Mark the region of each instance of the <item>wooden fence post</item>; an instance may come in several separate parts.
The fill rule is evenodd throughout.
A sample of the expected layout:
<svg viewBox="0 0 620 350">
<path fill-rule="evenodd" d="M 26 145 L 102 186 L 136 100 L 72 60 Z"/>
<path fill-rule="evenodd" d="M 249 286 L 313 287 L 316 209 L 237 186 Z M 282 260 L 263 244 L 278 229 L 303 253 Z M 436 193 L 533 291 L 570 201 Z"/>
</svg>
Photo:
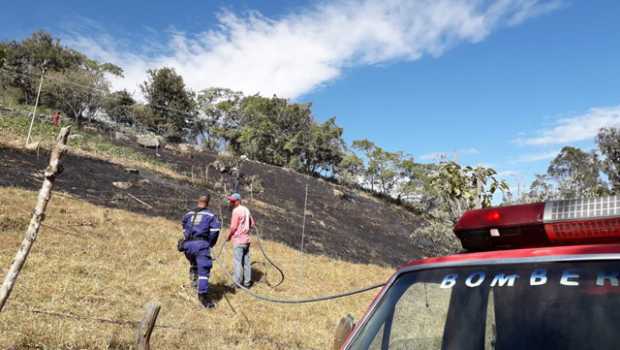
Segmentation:
<svg viewBox="0 0 620 350">
<path fill-rule="evenodd" d="M 350 332 L 352 331 L 355 325 L 353 316 L 349 314 L 341 319 L 336 329 L 333 342 L 332 349 L 335 350 L 340 350 Z"/>
<path fill-rule="evenodd" d="M 0 312 L 1 312 L 10 295 L 19 274 L 28 256 L 32 246 L 38 235 L 41 223 L 44 219 L 45 211 L 48 203 L 50 199 L 55 179 L 63 170 L 62 166 L 60 162 L 62 156 L 66 151 L 66 146 L 71 127 L 69 126 L 61 129 L 57 138 L 57 142 L 52 150 L 48 167 L 44 170 L 44 181 L 38 195 L 37 202 L 35 207 L 27 230 L 25 236 L 8 272 L 5 277 L 2 285 L 0 288 Z"/>
<path fill-rule="evenodd" d="M 146 311 L 144 317 L 138 326 L 136 346 L 137 344 L 137 350 L 150 350 L 150 339 L 153 329 L 155 326 L 158 315 L 161 308 L 160 304 L 156 302 L 151 302 L 146 305 Z"/>
</svg>

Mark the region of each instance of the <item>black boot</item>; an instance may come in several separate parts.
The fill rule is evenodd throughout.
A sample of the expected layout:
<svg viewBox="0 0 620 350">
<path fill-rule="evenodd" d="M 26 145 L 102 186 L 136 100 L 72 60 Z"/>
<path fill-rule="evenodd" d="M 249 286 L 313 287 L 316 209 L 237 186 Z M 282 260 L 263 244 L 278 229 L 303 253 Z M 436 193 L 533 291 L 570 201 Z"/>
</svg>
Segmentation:
<svg viewBox="0 0 620 350">
<path fill-rule="evenodd" d="M 208 294 L 199 294 L 198 296 L 199 300 L 204 307 L 208 309 L 216 308 L 214 307 L 216 306 L 211 299 L 206 295 Z"/>
</svg>

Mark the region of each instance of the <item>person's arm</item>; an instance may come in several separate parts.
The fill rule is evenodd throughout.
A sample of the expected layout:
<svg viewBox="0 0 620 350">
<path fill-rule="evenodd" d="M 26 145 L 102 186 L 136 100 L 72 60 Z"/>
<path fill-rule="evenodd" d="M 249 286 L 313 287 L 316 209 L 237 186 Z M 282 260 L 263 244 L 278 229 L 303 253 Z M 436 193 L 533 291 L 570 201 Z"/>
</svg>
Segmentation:
<svg viewBox="0 0 620 350">
<path fill-rule="evenodd" d="M 230 227 L 229 228 L 229 233 L 226 241 L 230 241 L 232 237 L 236 232 L 237 228 L 238 230 L 240 216 L 239 215 L 239 211 L 235 210 L 233 210 Z"/>
<path fill-rule="evenodd" d="M 256 225 L 256 221 L 252 215 L 250 215 L 250 228 L 253 228 L 251 229 L 255 228 Z"/>
<path fill-rule="evenodd" d="M 214 216 L 212 221 L 211 222 L 209 231 L 209 238 L 210 246 L 213 247 L 216 245 L 219 237 L 221 226 L 221 225 L 217 217 L 218 216 Z"/>
<path fill-rule="evenodd" d="M 185 238 L 187 239 L 188 232 L 186 232 L 186 230 L 187 224 L 190 219 L 193 216 L 190 214 L 186 214 L 183 216 L 182 223 L 182 229 L 184 237 Z"/>
</svg>

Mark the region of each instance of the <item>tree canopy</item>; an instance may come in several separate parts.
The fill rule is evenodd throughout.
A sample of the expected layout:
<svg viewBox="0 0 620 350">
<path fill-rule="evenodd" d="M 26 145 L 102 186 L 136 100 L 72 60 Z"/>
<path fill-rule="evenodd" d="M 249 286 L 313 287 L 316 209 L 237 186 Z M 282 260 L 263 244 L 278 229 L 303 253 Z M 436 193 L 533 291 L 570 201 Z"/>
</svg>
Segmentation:
<svg viewBox="0 0 620 350">
<path fill-rule="evenodd" d="M 108 76 L 122 76 L 123 72 L 121 68 L 109 63 L 100 63 L 72 49 L 61 45 L 60 41 L 47 32 L 40 31 L 34 33 L 29 37 L 19 42 L 13 41 L 0 43 L 0 54 L 2 58 L 3 72 L 1 84 L 6 90 L 10 89 L 19 91 L 18 102 L 33 104 L 42 75 L 44 80 L 41 99 L 41 103 L 50 107 L 59 109 L 80 123 L 80 118 L 91 117 L 102 107 L 104 97 L 109 91 Z"/>
<path fill-rule="evenodd" d="M 4 65 L 6 60 L 7 54 L 7 52 L 5 47 L 6 46 L 1 43 L 0 44 L 0 67 L 1 69 Z"/>
<path fill-rule="evenodd" d="M 616 128 L 602 128 L 598 133 L 596 141 L 601 154 L 603 158 L 600 163 L 602 171 L 605 173 L 610 183 L 611 191 L 615 194 L 620 193 L 620 129 Z"/>
<path fill-rule="evenodd" d="M 32 104 L 36 96 L 38 78 L 44 71 L 55 72 L 63 72 L 74 69 L 80 69 L 84 68 L 88 59 L 82 54 L 72 49 L 62 46 L 59 40 L 54 38 L 47 32 L 40 31 L 34 33 L 29 37 L 20 42 L 12 41 L 4 44 L 4 67 L 15 72 L 11 80 L 10 85 L 18 88 L 22 91 L 22 97 L 25 103 Z"/>
<path fill-rule="evenodd" d="M 240 93 L 225 89 L 208 89 L 199 93 L 197 100 L 200 113 L 195 122 L 196 134 L 204 135 L 210 148 L 223 143 L 234 153 L 278 166 L 286 166 L 305 173 L 331 175 L 336 172 L 336 168 L 342 159 L 344 151 L 343 130 L 336 123 L 335 118 L 331 118 L 322 123 L 317 122 L 313 116 L 310 104 L 291 103 L 285 99 L 274 96 L 270 98 L 259 96 L 244 96 Z"/>
<path fill-rule="evenodd" d="M 456 221 L 465 210 L 487 207 L 491 205 L 493 197 L 497 191 L 506 192 L 510 191 L 508 185 L 505 181 L 496 179 L 497 172 L 494 169 L 481 166 L 474 167 L 468 166 L 462 166 L 455 162 L 450 161 L 440 163 L 437 169 L 431 175 L 431 188 L 447 207 L 451 214 L 453 221 Z"/>
<path fill-rule="evenodd" d="M 184 132 L 194 117 L 195 113 L 195 105 L 192 92 L 187 89 L 182 77 L 173 68 L 166 67 L 158 69 L 152 69 L 147 71 L 148 77 L 146 81 L 141 85 L 141 89 L 147 102 L 149 110 L 143 117 L 142 123 L 173 140 L 181 140 L 184 136 Z"/>
<path fill-rule="evenodd" d="M 620 153 L 617 149 L 620 145 L 618 128 L 604 128 L 599 131 L 596 141 L 599 149 L 587 152 L 575 147 L 569 146 L 563 147 L 559 153 L 550 163 L 546 173 L 536 175 L 530 187 L 530 191 L 516 201 L 525 202 L 544 201 L 554 199 L 589 198 L 618 192 L 620 176 L 618 172 L 618 166 L 620 159 Z M 604 180 L 603 173 L 608 178 L 609 184 Z"/>
<path fill-rule="evenodd" d="M 548 175 L 557 181 L 560 194 L 562 198 L 590 197 L 600 195 L 604 192 L 605 186 L 600 177 L 600 163 L 595 152 L 588 153 L 574 147 L 566 146 L 560 152 L 551 162 L 547 171 Z"/>
<path fill-rule="evenodd" d="M 103 108 L 108 116 L 117 123 L 122 123 L 132 125 L 134 122 L 134 118 L 132 118 L 133 112 L 132 106 L 136 104 L 135 100 L 127 90 L 121 90 L 111 93 L 106 99 L 104 97 Z"/>
</svg>

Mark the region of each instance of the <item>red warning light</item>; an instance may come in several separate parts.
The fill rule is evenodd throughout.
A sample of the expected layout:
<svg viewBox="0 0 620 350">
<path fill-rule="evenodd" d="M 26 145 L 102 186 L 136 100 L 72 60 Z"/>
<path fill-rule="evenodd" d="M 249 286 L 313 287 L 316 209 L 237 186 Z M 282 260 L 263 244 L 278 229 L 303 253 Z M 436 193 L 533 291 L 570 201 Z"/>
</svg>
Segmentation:
<svg viewBox="0 0 620 350">
<path fill-rule="evenodd" d="M 456 225 L 454 231 L 466 250 L 477 251 L 523 247 L 540 247 L 549 245 L 549 240 L 545 232 L 543 220 L 544 203 L 529 204 L 472 210 L 464 213 Z"/>
<path fill-rule="evenodd" d="M 620 196 L 580 199 L 564 200 L 490 208 L 472 210 L 464 213 L 455 226 L 454 231 L 466 250 L 485 250 L 507 248 L 550 246 L 564 244 L 579 244 L 614 243 L 620 241 Z"/>
<path fill-rule="evenodd" d="M 499 211 L 494 210 L 487 213 L 487 217 L 486 219 L 491 222 L 496 222 L 500 220 L 501 219 L 501 215 Z"/>
</svg>

